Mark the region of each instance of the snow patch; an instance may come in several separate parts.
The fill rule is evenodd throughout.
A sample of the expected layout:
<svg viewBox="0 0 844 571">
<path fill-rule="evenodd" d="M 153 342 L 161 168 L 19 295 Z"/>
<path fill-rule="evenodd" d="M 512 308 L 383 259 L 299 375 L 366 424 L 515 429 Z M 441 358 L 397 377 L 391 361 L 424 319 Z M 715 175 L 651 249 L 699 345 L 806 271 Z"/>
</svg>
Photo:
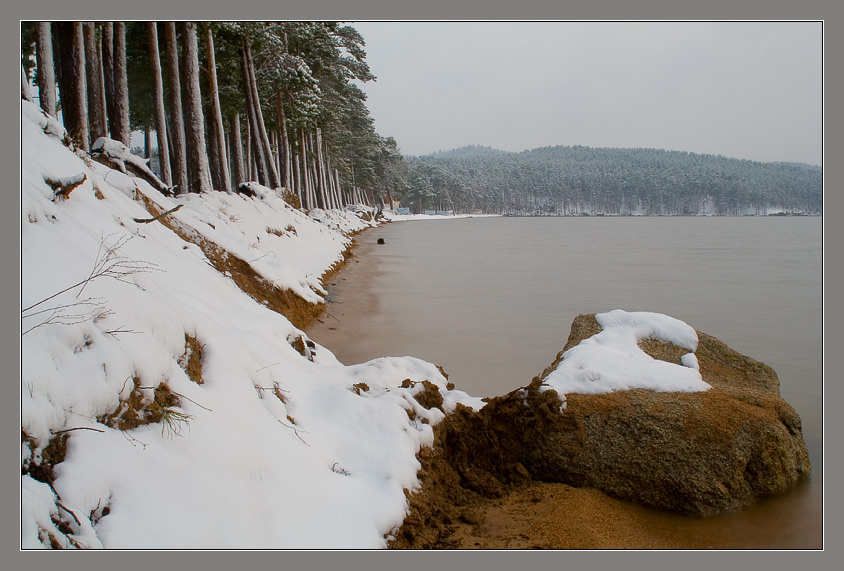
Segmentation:
<svg viewBox="0 0 844 571">
<path fill-rule="evenodd" d="M 638 345 L 639 341 L 650 338 L 662 340 L 693 351 L 697 348 L 698 338 L 694 329 L 682 321 L 662 314 L 647 312 L 628 312 L 618 309 L 606 313 L 596 314 L 596 319 L 602 327 L 601 331 L 566 351 L 561 362 L 544 380 L 541 390 L 554 389 L 565 403 L 565 394 L 600 394 L 637 388 L 665 391 L 696 392 L 708 390 L 711 386 L 702 380 L 695 355 L 690 353 L 683 356 L 681 365 L 658 360 L 646 354 Z"/>
</svg>

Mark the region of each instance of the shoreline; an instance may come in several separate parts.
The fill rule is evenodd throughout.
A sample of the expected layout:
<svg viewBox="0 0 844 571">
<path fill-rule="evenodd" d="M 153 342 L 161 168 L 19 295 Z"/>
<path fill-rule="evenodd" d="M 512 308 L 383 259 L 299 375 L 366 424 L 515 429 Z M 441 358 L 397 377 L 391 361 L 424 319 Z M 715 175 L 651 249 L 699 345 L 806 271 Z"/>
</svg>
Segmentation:
<svg viewBox="0 0 844 571">
<path fill-rule="evenodd" d="M 611 498 L 598 490 L 590 488 L 575 488 L 566 484 L 532 483 L 510 490 L 499 498 L 481 498 L 472 508 L 472 516 L 466 513 L 451 524 L 443 549 L 682 549 L 688 547 L 660 533 L 651 531 L 646 524 L 672 514 L 639 506 Z M 371 273 L 359 267 L 359 257 L 369 255 L 380 246 L 375 239 L 359 239 L 365 236 L 371 236 L 378 227 L 369 227 L 356 234 L 349 249 L 351 256 L 322 284 L 329 293 L 325 307 L 305 329 L 309 337 L 319 343 L 319 333 L 323 328 L 330 330 L 344 317 L 343 300 L 334 299 L 334 288 L 339 281 L 359 280 L 361 295 L 354 300 L 359 310 L 362 303 L 366 312 L 377 308 L 377 295 L 365 286 L 371 279 Z M 429 489 L 424 486 L 412 495 L 414 501 L 428 503 Z M 352 322 L 350 337 L 358 334 Z M 425 533 L 425 526 L 418 526 L 418 533 Z M 388 549 L 404 548 L 392 543 Z"/>
<path fill-rule="evenodd" d="M 523 485 L 508 489 L 498 498 L 476 498 L 469 508 L 462 505 L 440 523 L 441 541 L 426 546 L 441 549 L 770 549 L 822 549 L 822 538 L 817 545 L 791 545 L 771 537 L 761 537 L 752 542 L 744 541 L 733 533 L 732 526 L 746 519 L 742 514 L 729 513 L 711 518 L 699 518 L 645 507 L 615 499 L 594 488 L 575 488 L 569 485 L 531 481 Z M 353 300 L 357 311 L 377 311 L 379 295 L 366 285 L 374 275 L 359 262 L 379 247 L 373 227 L 356 234 L 351 259 L 324 284 L 331 297 L 324 310 L 307 329 L 307 334 L 320 343 L 319 328 L 335 330 L 340 322 L 350 330 L 343 334 L 355 339 L 365 333 L 354 322 L 344 321 L 344 293 L 333 290 L 344 281 L 358 281 Z M 408 517 L 403 525 L 413 527 L 415 533 L 429 536 L 434 530 L 422 523 L 424 519 Z M 430 486 L 424 486 L 411 496 L 411 504 L 435 501 L 430 495 Z M 391 540 L 390 549 L 419 548 Z M 808 482 L 794 490 L 799 494 Z M 427 452 L 420 450 L 418 458 Z M 765 511 L 765 504 L 757 507 Z M 325 345 L 334 353 L 335 348 Z"/>
<path fill-rule="evenodd" d="M 323 274 L 320 281 L 327 292 L 326 299 L 320 312 L 302 328 L 305 333 L 315 341 L 319 343 L 318 335 L 321 330 L 336 330 L 331 324 L 331 320 L 339 321 L 338 315 L 344 315 L 340 306 L 344 302 L 337 299 L 335 288 L 338 282 L 350 279 L 367 281 L 371 279 L 369 272 L 359 270 L 360 257 L 371 253 L 377 246 L 374 241 L 364 241 L 359 238 L 369 234 L 378 227 L 368 227 L 352 235 L 352 240 L 347 249 L 345 260 Z M 367 310 L 374 310 L 377 300 L 370 288 L 364 288 L 364 299 L 356 299 L 355 304 L 363 304 Z M 330 351 L 334 352 L 333 348 L 327 347 Z"/>
</svg>

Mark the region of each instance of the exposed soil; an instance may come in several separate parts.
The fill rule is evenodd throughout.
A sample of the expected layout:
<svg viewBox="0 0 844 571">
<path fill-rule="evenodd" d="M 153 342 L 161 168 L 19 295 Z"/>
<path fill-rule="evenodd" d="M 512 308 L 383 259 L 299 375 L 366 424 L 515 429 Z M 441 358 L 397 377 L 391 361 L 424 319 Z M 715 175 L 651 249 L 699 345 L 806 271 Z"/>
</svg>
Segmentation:
<svg viewBox="0 0 844 571">
<path fill-rule="evenodd" d="M 145 393 L 141 381 L 138 377 L 133 377 L 134 386 L 128 397 L 120 402 L 117 408 L 110 413 L 101 416 L 97 419 L 100 423 L 122 431 L 131 430 L 140 426 L 162 422 L 171 411 L 180 405 L 179 397 L 170 390 L 169 386 L 164 381 L 154 388 L 152 399 Z"/>
<path fill-rule="evenodd" d="M 22 474 L 28 474 L 34 479 L 51 485 L 55 479 L 55 474 L 54 467 L 58 464 L 64 461 L 67 451 L 67 443 L 69 436 L 68 432 L 54 434 L 51 439 L 41 452 L 40 458 L 25 462 L 22 466 Z M 22 429 L 21 431 L 22 435 L 21 442 L 33 451 L 38 449 L 38 442 L 30 436 Z"/>
<path fill-rule="evenodd" d="M 410 509 L 403 525 L 388 542 L 391 549 L 674 549 L 687 548 L 671 527 L 672 518 L 684 517 L 617 500 L 593 488 L 578 488 L 562 483 L 546 483 L 533 480 L 521 465 L 509 467 L 507 483 L 467 463 L 456 467 L 453 458 L 443 453 L 443 447 L 457 429 L 467 434 L 474 418 L 467 410 L 447 418 L 445 431 L 439 424 L 435 429 L 435 449 L 426 448 L 420 451 L 422 491 L 408 495 Z"/>
<path fill-rule="evenodd" d="M 179 360 L 179 362 L 187 374 L 190 380 L 200 385 L 204 383 L 202 376 L 202 364 L 203 350 L 204 346 L 194 337 L 185 332 L 185 352 Z"/>
<path fill-rule="evenodd" d="M 162 216 L 159 221 L 185 241 L 199 246 L 210 262 L 220 273 L 228 274 L 240 289 L 259 303 L 284 316 L 297 328 L 303 329 L 325 310 L 325 303 L 311 303 L 290 290 L 279 288 L 255 272 L 249 263 L 232 254 L 192 229 L 178 223 L 172 216 Z M 343 260 L 337 263 L 321 276 L 321 283 L 327 283 L 335 273 L 344 267 L 352 256 L 354 241 L 343 253 Z M 140 194 L 139 198 L 153 216 L 159 216 L 165 212 L 145 195 Z"/>
</svg>

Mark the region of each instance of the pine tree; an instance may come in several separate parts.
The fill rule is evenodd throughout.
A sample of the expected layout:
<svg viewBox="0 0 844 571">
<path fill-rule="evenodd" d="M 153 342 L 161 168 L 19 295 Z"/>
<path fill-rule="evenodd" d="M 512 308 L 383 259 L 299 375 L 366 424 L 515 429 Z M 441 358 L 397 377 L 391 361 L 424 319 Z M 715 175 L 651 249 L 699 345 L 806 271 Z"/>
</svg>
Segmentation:
<svg viewBox="0 0 844 571">
<path fill-rule="evenodd" d="M 101 73 L 102 69 L 100 53 L 101 49 L 100 39 L 98 37 L 96 22 L 84 22 L 83 29 L 85 46 L 86 68 L 87 94 L 90 136 L 93 141 L 108 134 L 108 129 L 103 87 L 101 81 Z"/>
<path fill-rule="evenodd" d="M 126 63 L 126 22 L 115 22 L 113 38 L 113 66 L 112 71 L 113 91 L 112 95 L 113 101 L 112 105 L 114 112 L 109 115 L 111 138 L 121 142 L 127 146 L 131 146 L 131 131 L 129 117 L 129 96 Z"/>
<path fill-rule="evenodd" d="M 163 89 L 163 83 L 159 52 L 157 26 L 156 22 L 147 22 L 149 46 L 149 56 L 153 71 L 152 75 L 154 94 L 155 120 L 158 148 L 158 157 L 160 169 L 160 177 L 169 187 L 173 184 L 170 164 Z"/>
<path fill-rule="evenodd" d="M 258 182 L 266 186 L 271 186 L 271 163 L 269 149 L 269 144 L 265 145 L 262 133 L 264 126 L 257 86 L 255 80 L 254 69 L 249 40 L 244 36 L 240 50 L 241 64 L 246 110 L 249 127 L 249 145 L 251 150 L 252 162 L 255 166 Z"/>
<path fill-rule="evenodd" d="M 183 22 L 178 25 L 181 33 L 181 42 L 183 58 L 183 83 L 185 90 L 185 129 L 188 164 L 188 187 L 191 192 L 208 192 L 213 189 L 209 170 L 208 155 L 205 139 L 199 71 L 197 36 L 195 22 Z"/>
<path fill-rule="evenodd" d="M 168 87 L 168 107 L 169 122 L 167 130 L 170 150 L 172 182 L 176 187 L 176 193 L 181 194 L 189 191 L 187 168 L 187 160 L 181 96 L 181 85 L 179 69 L 179 58 L 177 40 L 176 25 L 173 21 L 164 23 L 165 31 L 165 47 Z"/>
<path fill-rule="evenodd" d="M 64 125 L 71 137 L 80 148 L 87 151 L 90 147 L 87 104 L 83 30 L 81 22 L 53 22 L 54 43 L 62 48 L 56 50 L 57 55 L 56 68 L 62 114 Z"/>
<path fill-rule="evenodd" d="M 244 165 L 242 140 L 241 139 L 241 127 L 239 114 L 233 113 L 229 119 L 230 123 L 229 132 L 230 153 L 232 168 L 233 183 L 235 187 L 241 183 L 247 181 L 247 176 Z"/>
<path fill-rule="evenodd" d="M 101 44 L 102 51 L 101 60 L 103 87 L 105 95 L 106 107 L 106 113 L 109 123 L 109 132 L 111 132 L 112 125 L 115 116 L 117 112 L 115 107 L 114 68 L 114 26 L 113 22 L 103 22 L 101 25 L 101 33 L 102 37 Z"/>
<path fill-rule="evenodd" d="M 210 138 L 210 161 L 211 175 L 214 188 L 228 192 L 230 191 L 230 178 L 228 166 L 223 122 L 217 78 L 213 33 L 210 25 L 204 25 L 204 35 L 206 51 L 206 62 L 208 73 L 209 92 L 208 96 L 210 101 L 211 115 L 208 119 Z"/>
<path fill-rule="evenodd" d="M 22 97 L 26 97 L 29 76 L 27 64 L 33 53 L 40 59 L 38 81 L 44 107 L 51 109 L 49 93 L 59 91 L 63 118 L 82 148 L 87 148 L 91 139 L 107 132 L 128 146 L 132 128 L 144 131 L 146 153 L 152 154 L 152 130 L 157 133 L 161 178 L 180 192 L 225 189 L 251 178 L 273 188 L 287 188 L 298 196 L 303 207 L 340 208 L 348 200 L 375 203 L 401 187 L 403 159 L 394 146 L 388 151 L 384 140 L 375 133 L 363 92 L 352 83 L 374 79 L 365 61 L 362 38 L 353 28 L 330 22 L 221 22 L 203 26 L 200 41 L 196 23 L 165 23 L 162 43 L 155 23 L 103 22 L 99 24 L 59 22 L 56 26 L 22 25 Z M 49 89 L 50 48 L 54 43 L 63 47 L 54 57 L 57 89 Z M 459 194 L 458 186 L 436 191 L 444 204 Z M 200 77 L 200 63 L 206 71 Z M 247 118 L 241 126 L 241 112 Z"/>
<path fill-rule="evenodd" d="M 21 67 L 21 91 L 22 99 L 32 103 L 33 99 L 29 82 L 26 71 L 22 65 Z"/>
<path fill-rule="evenodd" d="M 275 165 L 263 115 L 253 59 L 250 45 L 245 43 L 242 50 L 242 57 L 244 69 L 244 88 L 247 92 L 247 99 L 250 109 L 250 116 L 252 120 L 252 131 L 253 141 L 258 154 L 261 158 L 262 164 L 265 170 L 265 185 L 276 189 L 280 186 L 278 174 Z"/>
<path fill-rule="evenodd" d="M 44 112 L 53 117 L 57 117 L 56 86 L 50 22 L 37 22 L 36 50 L 37 72 L 37 82 L 40 106 Z"/>
</svg>

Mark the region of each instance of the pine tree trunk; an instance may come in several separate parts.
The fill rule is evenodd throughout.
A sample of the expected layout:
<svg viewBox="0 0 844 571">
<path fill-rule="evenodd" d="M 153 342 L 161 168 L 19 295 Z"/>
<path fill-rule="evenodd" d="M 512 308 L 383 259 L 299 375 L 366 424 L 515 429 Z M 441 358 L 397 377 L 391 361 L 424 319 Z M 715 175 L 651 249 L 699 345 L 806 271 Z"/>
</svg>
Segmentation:
<svg viewBox="0 0 844 571">
<path fill-rule="evenodd" d="M 315 135 L 309 132 L 308 137 L 310 164 L 312 180 L 316 195 L 316 202 L 318 207 L 322 209 L 327 209 L 327 207 L 325 199 L 324 188 L 321 184 L 319 173 L 319 166 L 318 162 L 319 154 L 319 150 L 315 148 Z"/>
<path fill-rule="evenodd" d="M 158 146 L 159 176 L 166 185 L 172 186 L 172 178 L 170 164 L 164 101 L 162 73 L 159 53 L 157 27 L 156 22 L 147 22 L 149 46 L 149 54 L 152 71 L 154 102 L 155 126 Z"/>
<path fill-rule="evenodd" d="M 271 149 L 263 117 L 254 69 L 254 64 L 252 58 L 250 46 L 246 45 L 245 49 L 246 67 L 246 72 L 248 76 L 246 87 L 252 91 L 251 97 L 256 124 L 253 136 L 261 150 L 261 154 L 264 155 L 264 162 L 266 169 L 267 182 L 266 186 L 277 189 L 280 185 L 278 175 L 273 162 Z"/>
<path fill-rule="evenodd" d="M 262 185 L 269 186 L 268 159 L 264 149 L 259 141 L 259 122 L 262 122 L 262 117 L 259 117 L 260 105 L 256 96 L 257 89 L 253 90 L 252 82 L 254 77 L 250 71 L 251 61 L 250 48 L 245 39 L 240 48 L 241 62 L 241 68 L 248 124 L 248 133 L 251 162 L 254 166 L 257 180 Z"/>
<path fill-rule="evenodd" d="M 106 93 L 105 76 L 104 51 L 104 47 L 102 29 L 103 23 L 97 23 L 96 28 L 98 30 L 97 39 L 97 50 L 99 59 L 98 66 L 98 77 L 99 91 L 98 98 L 101 103 L 101 107 L 103 118 L 103 122 L 106 135 L 110 132 L 109 128 L 108 113 L 108 101 Z"/>
<path fill-rule="evenodd" d="M 290 189 L 292 188 L 291 157 L 291 151 L 289 143 L 286 123 L 286 119 L 283 108 L 283 103 L 282 94 L 279 89 L 276 93 L 276 99 L 277 113 L 280 126 L 280 141 L 279 150 L 281 167 L 280 172 L 281 182 L 284 187 Z"/>
<path fill-rule="evenodd" d="M 116 111 L 114 104 L 114 29 L 113 22 L 103 22 L 101 25 L 102 39 L 102 63 L 103 87 L 105 95 L 107 122 L 108 120 L 109 132 L 113 132 L 113 124 Z"/>
<path fill-rule="evenodd" d="M 235 190 L 235 187 L 232 183 L 232 176 L 233 168 L 231 160 L 231 155 L 232 151 L 231 144 L 231 137 L 228 131 L 224 131 L 224 139 L 223 144 L 225 148 L 227 160 L 226 167 L 229 177 L 228 184 L 230 189 Z"/>
<path fill-rule="evenodd" d="M 83 31 L 85 47 L 86 67 L 87 95 L 90 135 L 92 142 L 99 138 L 107 135 L 107 127 L 105 105 L 105 101 L 101 99 L 102 89 L 100 82 L 100 72 L 101 68 L 100 57 L 100 47 L 97 40 L 96 22 L 84 22 Z"/>
<path fill-rule="evenodd" d="M 343 207 L 340 191 L 339 181 L 337 177 L 337 169 L 332 167 L 329 160 L 329 179 L 331 183 L 332 193 L 338 209 L 342 209 Z"/>
<path fill-rule="evenodd" d="M 328 158 L 327 150 L 323 141 L 322 148 L 324 177 L 326 186 L 326 191 L 329 208 L 334 209 L 338 209 L 338 203 L 335 196 L 333 182 L 333 178 L 331 174 L 330 161 Z"/>
<path fill-rule="evenodd" d="M 260 182 L 261 178 L 259 175 L 259 170 L 257 159 L 257 153 L 255 140 L 251 134 L 251 128 L 248 133 L 249 137 L 249 148 L 251 157 L 250 168 L 250 180 Z M 266 181 L 264 177 L 265 183 Z"/>
<path fill-rule="evenodd" d="M 204 29 L 204 34 L 207 60 L 209 83 L 209 96 L 212 114 L 208 121 L 210 130 L 213 134 L 210 155 L 211 176 L 215 189 L 231 192 L 230 179 L 225 142 L 225 135 L 221 108 L 220 104 L 216 68 L 213 35 L 210 26 L 206 25 Z"/>
<path fill-rule="evenodd" d="M 307 205 L 309 209 L 315 208 L 316 206 L 315 198 L 312 192 L 312 186 L 310 183 L 308 164 L 308 154 L 304 130 L 302 129 L 299 134 L 299 143 L 300 147 L 299 162 L 300 160 L 299 168 L 301 179 L 303 194 L 305 196 Z"/>
<path fill-rule="evenodd" d="M 325 158 L 322 149 L 323 147 L 322 142 L 321 131 L 317 126 L 314 130 L 312 142 L 315 152 L 315 162 L 316 174 L 322 197 L 324 208 L 328 209 L 332 208 L 328 186 L 325 165 Z"/>
<path fill-rule="evenodd" d="M 303 131 L 303 167 L 306 177 L 306 184 L 309 194 L 311 197 L 311 202 L 314 208 L 321 208 L 315 181 L 312 164 L 313 164 L 312 151 L 310 144 L 310 134 Z"/>
<path fill-rule="evenodd" d="M 247 105 L 247 119 L 245 127 L 246 129 L 246 144 L 245 146 L 246 152 L 245 173 L 248 181 L 252 181 L 256 180 L 253 156 L 252 145 L 251 130 L 249 118 L 248 103 Z"/>
<path fill-rule="evenodd" d="M 285 165 L 285 138 L 280 128 L 275 131 L 276 137 L 276 143 L 277 171 L 279 179 L 279 187 L 290 188 L 285 182 L 285 173 L 289 170 Z"/>
<path fill-rule="evenodd" d="M 339 172 L 336 168 L 335 171 L 335 182 L 338 194 L 338 199 L 340 203 L 341 210 L 345 205 L 343 199 L 343 193 L 340 181 Z"/>
<path fill-rule="evenodd" d="M 23 65 L 21 65 L 21 91 L 22 99 L 32 103 L 34 103 L 29 82 Z"/>
<path fill-rule="evenodd" d="M 62 48 L 58 50 L 57 68 L 63 121 L 66 129 L 79 148 L 89 151 L 90 145 L 88 123 L 83 31 L 81 22 L 55 22 L 53 26 L 55 33 L 55 43 Z"/>
<path fill-rule="evenodd" d="M 393 207 L 393 200 L 391 192 L 387 188 L 386 191 L 386 199 L 387 205 L 386 203 L 387 208 L 391 209 L 392 211 Z"/>
<path fill-rule="evenodd" d="M 277 144 L 276 133 L 274 130 L 269 130 L 268 135 L 270 148 L 277 148 Z M 271 152 L 269 156 L 274 168 L 276 169 L 276 172 L 278 172 L 278 158 L 277 153 L 273 153 Z"/>
<path fill-rule="evenodd" d="M 332 165 L 329 155 L 329 151 L 327 142 L 323 140 L 323 152 L 326 157 L 326 161 L 325 163 L 327 183 L 329 188 L 329 192 L 331 197 L 332 207 L 338 209 L 342 209 L 342 203 L 339 192 L 339 186 L 336 182 L 335 178 L 336 170 Z"/>
<path fill-rule="evenodd" d="M 165 48 L 167 68 L 169 113 L 169 121 L 168 140 L 172 143 L 171 168 L 172 182 L 176 187 L 176 194 L 186 193 L 189 189 L 187 170 L 187 164 L 181 95 L 181 83 L 180 78 L 176 28 L 174 22 L 165 22 Z"/>
<path fill-rule="evenodd" d="M 111 138 L 120 141 L 128 147 L 131 143 L 131 131 L 129 117 L 128 83 L 126 65 L 126 27 L 125 22 L 114 22 L 114 66 L 113 70 L 114 94 L 114 114 L 111 118 Z"/>
<path fill-rule="evenodd" d="M 305 191 L 308 197 L 308 201 L 310 208 L 318 208 L 319 204 L 316 197 L 310 165 L 310 151 L 308 145 L 308 141 L 304 129 L 300 132 L 301 146 L 301 167 Z"/>
<path fill-rule="evenodd" d="M 301 172 L 299 166 L 299 158 L 298 155 L 291 158 L 293 173 L 293 180 L 296 188 L 297 196 L 299 197 L 300 203 L 303 209 L 307 209 L 307 200 L 302 188 Z"/>
<path fill-rule="evenodd" d="M 297 139 L 298 153 L 295 160 L 295 164 L 297 181 L 297 185 L 300 190 L 303 208 L 308 209 L 313 207 L 307 184 L 307 179 L 304 164 L 306 152 L 303 144 L 303 140 L 300 129 Z"/>
<path fill-rule="evenodd" d="M 235 188 L 241 183 L 247 181 L 244 165 L 241 135 L 240 118 L 239 114 L 233 114 L 230 120 L 229 132 L 230 138 L 230 154 L 234 179 L 233 184 Z"/>
<path fill-rule="evenodd" d="M 36 49 L 37 71 L 37 83 L 39 94 L 39 102 L 42 110 L 53 118 L 57 118 L 56 85 L 51 34 L 51 26 L 49 22 L 37 22 L 37 44 Z"/>
<path fill-rule="evenodd" d="M 180 22 L 180 26 L 183 61 L 184 85 L 186 98 L 184 111 L 185 117 L 185 128 L 188 165 L 188 184 L 191 192 L 209 192 L 213 189 L 210 176 L 206 143 L 205 138 L 200 86 L 196 22 Z"/>
</svg>

